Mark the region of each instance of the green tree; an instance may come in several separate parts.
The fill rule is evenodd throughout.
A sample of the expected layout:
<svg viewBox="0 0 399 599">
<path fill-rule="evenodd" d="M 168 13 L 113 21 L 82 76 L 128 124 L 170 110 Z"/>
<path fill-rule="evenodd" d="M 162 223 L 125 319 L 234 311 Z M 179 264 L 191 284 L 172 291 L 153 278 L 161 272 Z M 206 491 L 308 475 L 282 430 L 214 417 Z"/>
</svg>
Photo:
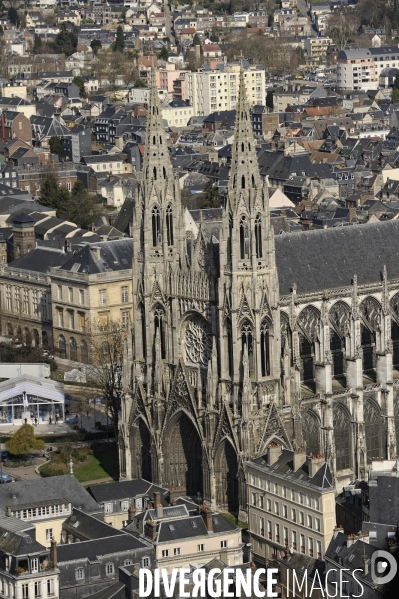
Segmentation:
<svg viewBox="0 0 399 599">
<path fill-rule="evenodd" d="M 114 43 L 113 46 L 113 51 L 116 52 L 123 52 L 125 47 L 125 40 L 122 27 L 118 26 L 116 34 L 116 38 Z"/>
<path fill-rule="evenodd" d="M 33 52 L 36 53 L 38 52 L 39 48 L 42 48 L 42 42 L 41 37 L 37 34 L 35 32 L 34 41 Z"/>
<path fill-rule="evenodd" d="M 80 76 L 75 76 L 73 80 L 73 84 L 74 83 L 78 86 L 79 90 L 79 94 L 80 98 L 87 98 L 87 95 L 82 77 Z"/>
<path fill-rule="evenodd" d="M 34 432 L 34 427 L 28 424 L 23 424 L 6 443 L 6 448 L 9 450 L 11 454 L 21 456 L 26 454 L 35 449 L 44 449 L 45 445 L 44 441 L 35 437 Z"/>
<path fill-rule="evenodd" d="M 266 95 L 266 106 L 272 110 L 273 110 L 274 102 L 274 96 L 272 91 L 268 91 Z"/>
<path fill-rule="evenodd" d="M 8 11 L 8 19 L 11 23 L 17 27 L 19 27 L 20 21 L 19 16 L 17 11 L 14 7 L 10 7 Z"/>
<path fill-rule="evenodd" d="M 139 88 L 146 87 L 146 85 L 143 80 L 137 78 L 134 84 L 134 88 Z"/>
<path fill-rule="evenodd" d="M 73 31 L 68 31 L 66 24 L 63 23 L 60 27 L 60 32 L 57 37 L 55 41 L 49 44 L 55 52 L 60 53 L 65 53 L 68 57 L 76 51 L 78 39 L 76 35 Z"/>
<path fill-rule="evenodd" d="M 62 149 L 61 137 L 58 136 L 54 136 L 50 138 L 49 142 L 50 152 L 53 154 L 57 154 L 61 159 Z"/>
<path fill-rule="evenodd" d="M 102 44 L 100 40 L 96 39 L 95 39 L 91 41 L 90 45 L 92 49 L 94 55 L 97 55 L 99 50 L 102 48 Z"/>
<path fill-rule="evenodd" d="M 221 198 L 219 194 L 218 189 L 214 184 L 213 180 L 209 180 L 204 187 L 204 191 L 205 197 L 200 203 L 200 208 L 215 208 L 220 207 L 221 202 Z"/>
<path fill-rule="evenodd" d="M 164 45 L 161 50 L 159 55 L 160 59 L 167 61 L 169 57 L 169 52 L 166 46 Z"/>
<path fill-rule="evenodd" d="M 395 87 L 392 91 L 391 99 L 391 103 L 394 104 L 395 104 L 399 103 L 399 89 L 395 89 Z"/>
<path fill-rule="evenodd" d="M 67 206 L 63 216 L 72 222 L 73 222 L 82 228 L 87 228 L 91 225 L 94 213 L 94 201 L 93 196 L 88 193 L 82 182 L 78 179 L 73 186 Z"/>
<path fill-rule="evenodd" d="M 194 47 L 195 45 L 199 45 L 201 44 L 200 39 L 198 33 L 195 33 L 194 37 L 193 38 L 193 43 Z"/>
<path fill-rule="evenodd" d="M 56 205 L 55 207 L 57 211 L 56 213 L 57 217 L 63 219 L 67 218 L 69 208 L 70 198 L 70 194 L 67 189 L 62 187 L 58 187 L 56 198 Z"/>
<path fill-rule="evenodd" d="M 57 193 L 59 189 L 58 183 L 54 173 L 50 172 L 47 176 L 43 184 L 39 200 L 42 205 L 47 206 L 52 208 L 56 208 L 56 199 Z"/>
</svg>

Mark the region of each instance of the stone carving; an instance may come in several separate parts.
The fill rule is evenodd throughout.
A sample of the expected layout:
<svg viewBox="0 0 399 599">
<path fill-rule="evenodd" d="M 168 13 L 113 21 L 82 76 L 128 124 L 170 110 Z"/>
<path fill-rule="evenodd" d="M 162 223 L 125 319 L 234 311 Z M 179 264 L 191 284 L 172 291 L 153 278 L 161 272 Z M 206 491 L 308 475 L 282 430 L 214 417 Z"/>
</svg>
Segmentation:
<svg viewBox="0 0 399 599">
<path fill-rule="evenodd" d="M 207 366 L 211 356 L 212 346 L 212 336 L 209 330 L 209 327 L 205 320 L 198 316 L 188 319 L 185 329 L 184 340 L 186 362 L 190 364 L 195 364 L 201 366 Z"/>
</svg>

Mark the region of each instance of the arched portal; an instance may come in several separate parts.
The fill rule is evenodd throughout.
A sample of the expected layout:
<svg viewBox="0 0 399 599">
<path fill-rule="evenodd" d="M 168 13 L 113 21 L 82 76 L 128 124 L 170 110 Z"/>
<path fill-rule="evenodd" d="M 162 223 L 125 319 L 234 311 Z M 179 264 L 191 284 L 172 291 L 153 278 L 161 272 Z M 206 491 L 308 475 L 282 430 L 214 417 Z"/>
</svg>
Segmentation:
<svg viewBox="0 0 399 599">
<path fill-rule="evenodd" d="M 219 508 L 227 509 L 230 513 L 237 513 L 239 509 L 239 495 L 238 480 L 237 476 L 238 472 L 238 463 L 236 453 L 231 443 L 226 438 L 218 449 L 216 455 L 215 465 L 216 479 L 216 489 L 217 503 Z"/>
<path fill-rule="evenodd" d="M 132 465 L 132 477 L 142 478 L 148 481 L 152 482 L 151 451 L 151 439 L 149 429 L 140 417 L 134 428 L 134 433 L 132 436 L 132 461 L 136 461 Z"/>
<path fill-rule="evenodd" d="M 165 468 L 165 479 L 169 487 L 186 489 L 187 496 L 195 496 L 199 493 L 202 494 L 203 483 L 202 478 L 202 450 L 200 437 L 194 425 L 186 414 L 180 413 L 166 431 L 164 444 Z"/>
</svg>

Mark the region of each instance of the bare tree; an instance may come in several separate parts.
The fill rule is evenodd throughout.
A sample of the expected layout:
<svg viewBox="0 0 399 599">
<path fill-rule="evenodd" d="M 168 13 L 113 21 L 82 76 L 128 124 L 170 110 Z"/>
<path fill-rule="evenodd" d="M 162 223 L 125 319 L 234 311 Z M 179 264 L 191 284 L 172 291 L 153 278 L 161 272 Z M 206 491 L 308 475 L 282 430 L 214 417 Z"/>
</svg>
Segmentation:
<svg viewBox="0 0 399 599">
<path fill-rule="evenodd" d="M 116 437 L 118 435 L 118 424 L 120 405 L 120 400 L 122 381 L 122 363 L 123 359 L 124 343 L 127 336 L 127 330 L 123 328 L 120 321 L 109 321 L 106 323 L 99 321 L 94 324 L 89 333 L 89 346 L 90 366 L 87 367 L 87 382 L 90 386 L 98 388 L 103 398 L 103 403 L 105 403 L 106 409 L 110 416 Z"/>
<path fill-rule="evenodd" d="M 340 12 L 330 16 L 328 23 L 328 33 L 332 40 L 339 50 L 343 50 L 349 41 L 353 39 L 357 32 L 358 26 L 358 22 L 354 13 L 349 14 Z"/>
</svg>

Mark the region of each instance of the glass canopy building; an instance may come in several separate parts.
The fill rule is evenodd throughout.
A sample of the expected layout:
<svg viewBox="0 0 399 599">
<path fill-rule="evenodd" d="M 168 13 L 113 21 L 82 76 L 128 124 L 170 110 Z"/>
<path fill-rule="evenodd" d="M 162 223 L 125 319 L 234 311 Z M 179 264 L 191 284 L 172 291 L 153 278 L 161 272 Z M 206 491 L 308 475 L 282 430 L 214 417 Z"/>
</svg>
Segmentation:
<svg viewBox="0 0 399 599">
<path fill-rule="evenodd" d="M 64 421 L 64 384 L 55 381 L 30 375 L 23 375 L 0 383 L 0 424 L 22 424 L 26 423 L 35 425 L 60 423 Z"/>
</svg>

